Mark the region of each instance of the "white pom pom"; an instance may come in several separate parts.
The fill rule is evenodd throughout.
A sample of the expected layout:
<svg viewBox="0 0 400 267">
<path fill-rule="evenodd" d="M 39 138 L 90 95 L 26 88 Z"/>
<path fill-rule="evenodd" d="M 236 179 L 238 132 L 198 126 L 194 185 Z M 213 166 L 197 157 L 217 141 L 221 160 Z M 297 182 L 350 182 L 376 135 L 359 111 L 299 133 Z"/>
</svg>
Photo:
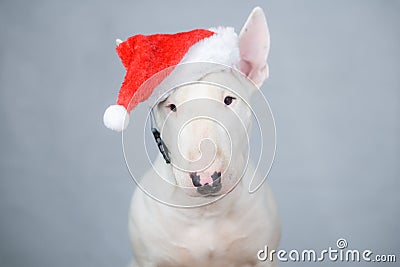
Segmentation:
<svg viewBox="0 0 400 267">
<path fill-rule="evenodd" d="M 124 107 L 120 105 L 110 105 L 106 110 L 103 117 L 103 121 L 105 126 L 110 129 L 116 131 L 120 132 L 124 130 L 128 126 L 129 120 L 129 115 Z"/>
</svg>

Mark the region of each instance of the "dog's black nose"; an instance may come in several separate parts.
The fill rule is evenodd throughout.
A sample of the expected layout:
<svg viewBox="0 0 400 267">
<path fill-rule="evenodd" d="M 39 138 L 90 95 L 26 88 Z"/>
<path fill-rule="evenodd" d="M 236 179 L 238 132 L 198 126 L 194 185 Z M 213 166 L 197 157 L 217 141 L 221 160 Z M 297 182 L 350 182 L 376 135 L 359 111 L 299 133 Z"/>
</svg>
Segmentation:
<svg viewBox="0 0 400 267">
<path fill-rule="evenodd" d="M 193 181 L 193 183 L 197 188 L 197 192 L 203 195 L 208 195 L 217 193 L 221 190 L 222 186 L 221 181 L 221 172 L 214 172 L 214 173 L 211 177 L 213 181 L 213 182 L 211 185 L 207 183 L 202 186 L 196 186 Z M 198 178 L 199 180 L 201 179 L 199 178 Z"/>
</svg>

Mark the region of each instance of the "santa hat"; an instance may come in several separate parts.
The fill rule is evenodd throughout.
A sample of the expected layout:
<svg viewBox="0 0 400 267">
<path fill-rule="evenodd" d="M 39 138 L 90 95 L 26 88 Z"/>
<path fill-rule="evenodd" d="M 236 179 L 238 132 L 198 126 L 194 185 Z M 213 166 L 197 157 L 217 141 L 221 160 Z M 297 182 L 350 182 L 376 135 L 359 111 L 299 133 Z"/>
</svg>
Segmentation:
<svg viewBox="0 0 400 267">
<path fill-rule="evenodd" d="M 120 89 L 116 105 L 112 105 L 106 109 L 103 119 L 105 126 L 113 130 L 120 131 L 124 130 L 127 126 L 129 121 L 129 113 L 133 109 L 141 102 L 145 101 L 152 95 L 153 91 L 163 80 L 158 78 L 156 83 L 149 86 L 142 86 L 149 78 L 163 70 L 169 69 L 163 79 L 167 78 L 167 76 L 172 75 L 170 69 L 179 64 L 198 62 L 206 62 L 222 64 L 231 67 L 235 67 L 239 62 L 239 58 L 238 37 L 233 28 L 226 27 L 221 27 L 208 30 L 200 29 L 173 34 L 135 35 L 123 42 L 118 39 L 116 50 L 123 64 L 127 71 L 124 80 Z"/>
</svg>

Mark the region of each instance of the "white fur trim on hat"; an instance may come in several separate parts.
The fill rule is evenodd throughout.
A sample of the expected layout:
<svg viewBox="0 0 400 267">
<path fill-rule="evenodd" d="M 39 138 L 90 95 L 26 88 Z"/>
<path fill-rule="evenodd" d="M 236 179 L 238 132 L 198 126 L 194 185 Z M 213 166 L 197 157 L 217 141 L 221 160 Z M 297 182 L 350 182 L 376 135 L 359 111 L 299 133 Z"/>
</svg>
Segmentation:
<svg viewBox="0 0 400 267">
<path fill-rule="evenodd" d="M 210 30 L 216 33 L 210 37 L 204 39 L 191 46 L 186 54 L 183 58 L 180 63 L 203 62 L 209 62 L 222 64 L 227 65 L 232 67 L 236 66 L 239 62 L 240 58 L 238 43 L 238 37 L 234 30 L 234 28 L 230 27 L 220 27 L 216 28 L 210 28 Z"/>
<path fill-rule="evenodd" d="M 104 114 L 103 119 L 104 125 L 108 128 L 112 130 L 119 131 L 119 132 L 125 130 L 129 123 L 129 115 L 124 107 L 120 105 L 110 105 L 106 110 Z"/>
</svg>

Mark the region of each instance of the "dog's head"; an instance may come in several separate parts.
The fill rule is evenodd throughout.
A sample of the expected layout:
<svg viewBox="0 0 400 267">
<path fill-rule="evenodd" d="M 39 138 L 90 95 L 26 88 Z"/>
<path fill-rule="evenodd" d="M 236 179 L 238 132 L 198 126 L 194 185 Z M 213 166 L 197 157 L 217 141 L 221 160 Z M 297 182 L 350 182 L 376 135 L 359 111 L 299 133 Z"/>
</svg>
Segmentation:
<svg viewBox="0 0 400 267">
<path fill-rule="evenodd" d="M 205 196 L 225 194 L 232 190 L 241 178 L 246 167 L 248 156 L 248 134 L 250 130 L 252 113 L 248 103 L 253 92 L 259 88 L 268 76 L 268 66 L 266 62 L 269 50 L 269 33 L 264 13 L 259 7 L 250 14 L 239 35 L 240 62 L 237 67 L 240 72 L 230 69 L 209 74 L 201 79 L 204 83 L 198 83 L 182 86 L 176 90 L 166 99 L 157 106 L 157 122 L 164 141 L 169 150 L 173 172 L 177 184 L 191 196 Z"/>
</svg>

